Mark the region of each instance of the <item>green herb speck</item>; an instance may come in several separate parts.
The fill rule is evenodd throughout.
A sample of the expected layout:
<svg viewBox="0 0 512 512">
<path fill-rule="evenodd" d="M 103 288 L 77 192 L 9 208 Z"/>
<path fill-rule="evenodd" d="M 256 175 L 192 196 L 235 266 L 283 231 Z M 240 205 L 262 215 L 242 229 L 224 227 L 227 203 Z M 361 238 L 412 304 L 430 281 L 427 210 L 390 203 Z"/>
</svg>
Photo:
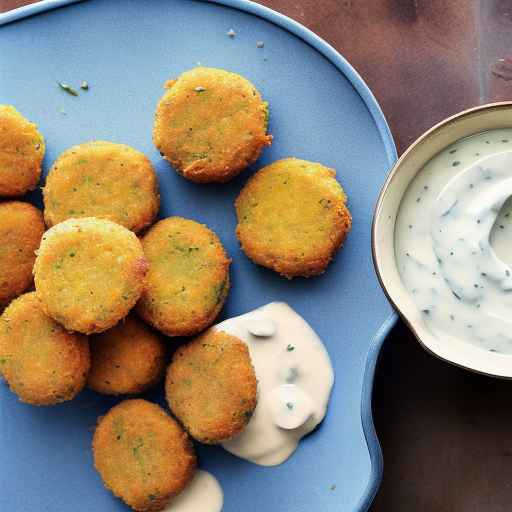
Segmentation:
<svg viewBox="0 0 512 512">
<path fill-rule="evenodd" d="M 80 86 L 81 89 L 84 90 L 89 90 L 89 85 L 87 81 L 82 81 L 81 85 Z"/>
<path fill-rule="evenodd" d="M 287 401 L 286 406 L 289 410 L 292 410 L 294 406 L 293 403 L 289 402 L 288 403 Z"/>
<path fill-rule="evenodd" d="M 291 352 L 292 351 L 296 348 L 293 345 L 289 344 L 287 346 L 287 351 Z"/>
<path fill-rule="evenodd" d="M 69 85 L 65 83 L 59 81 L 57 82 L 60 88 L 69 94 L 73 96 L 78 96 L 78 91 Z"/>
</svg>

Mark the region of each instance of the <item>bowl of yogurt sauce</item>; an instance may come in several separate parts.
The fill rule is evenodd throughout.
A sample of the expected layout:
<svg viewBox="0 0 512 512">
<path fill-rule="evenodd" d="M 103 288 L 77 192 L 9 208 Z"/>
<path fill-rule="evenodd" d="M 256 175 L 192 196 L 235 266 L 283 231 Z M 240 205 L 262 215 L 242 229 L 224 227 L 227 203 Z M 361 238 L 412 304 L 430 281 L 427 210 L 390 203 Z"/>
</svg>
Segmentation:
<svg viewBox="0 0 512 512">
<path fill-rule="evenodd" d="M 439 123 L 424 134 L 404 153 L 390 172 L 381 192 L 375 210 L 372 234 L 372 247 L 374 263 L 380 283 L 389 299 L 422 345 L 436 356 L 467 369 L 497 377 L 512 378 L 512 101 L 481 106 L 462 112 Z"/>
</svg>

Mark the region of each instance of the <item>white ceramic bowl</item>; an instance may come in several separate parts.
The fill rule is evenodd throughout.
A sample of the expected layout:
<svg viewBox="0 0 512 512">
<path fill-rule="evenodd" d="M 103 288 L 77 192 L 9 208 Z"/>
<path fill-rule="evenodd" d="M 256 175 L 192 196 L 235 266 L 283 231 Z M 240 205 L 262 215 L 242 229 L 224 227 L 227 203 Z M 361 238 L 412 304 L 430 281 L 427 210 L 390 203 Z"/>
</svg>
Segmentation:
<svg viewBox="0 0 512 512">
<path fill-rule="evenodd" d="M 434 126 L 413 143 L 401 157 L 391 171 L 381 191 L 374 214 L 372 233 L 372 246 L 374 265 L 380 282 L 388 298 L 424 348 L 440 358 L 467 369 L 497 377 L 512 378 L 512 355 L 506 355 L 490 352 L 461 341 L 449 341 L 435 338 L 424 323 L 420 312 L 403 284 L 396 265 L 394 242 L 395 222 L 402 198 L 411 181 L 430 159 L 443 149 L 460 139 L 480 132 L 501 128 L 512 128 L 512 102 L 504 102 L 480 106 L 460 113 L 449 118 Z"/>
</svg>

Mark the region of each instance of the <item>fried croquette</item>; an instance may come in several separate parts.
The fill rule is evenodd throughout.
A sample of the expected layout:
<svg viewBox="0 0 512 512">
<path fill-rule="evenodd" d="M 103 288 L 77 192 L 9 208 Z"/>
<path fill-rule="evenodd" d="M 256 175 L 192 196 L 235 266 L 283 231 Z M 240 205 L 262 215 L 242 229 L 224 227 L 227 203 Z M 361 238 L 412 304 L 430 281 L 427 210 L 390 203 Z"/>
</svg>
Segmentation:
<svg viewBox="0 0 512 512">
<path fill-rule="evenodd" d="M 76 333 L 70 333 L 45 314 L 35 293 L 31 292 L 17 298 L 6 308 L 0 319 L 0 369 L 11 390 L 24 402 L 34 405 L 51 405 L 70 400 L 76 396 L 84 387 L 90 364 L 89 344 L 86 336 Z"/>
<path fill-rule="evenodd" d="M 162 337 L 145 324 L 134 315 L 131 314 L 111 329 L 103 333 L 95 335 L 90 337 L 91 361 L 91 368 L 88 378 L 88 386 L 95 391 L 106 394 L 133 394 L 142 392 L 158 382 L 164 374 L 166 348 Z"/>
<path fill-rule="evenodd" d="M 174 419 L 169 416 L 157 405 L 141 399 L 133 399 L 124 401 L 112 408 L 106 415 L 99 419 L 93 440 L 94 463 L 107 488 L 137 511 L 160 511 L 166 506 L 170 499 L 182 491 L 194 475 L 196 467 L 196 458 L 191 440 Z"/>
<path fill-rule="evenodd" d="M 0 196 L 9 197 L 23 196 L 28 191 L 35 189 L 39 180 L 41 172 L 41 166 L 45 152 L 45 143 L 43 137 L 35 124 L 30 122 L 11 105 L 0 105 Z"/>
<path fill-rule="evenodd" d="M 256 263 L 269 268 L 288 278 L 299 276 L 307 277 L 322 274 L 336 252 L 342 245 L 351 228 L 352 219 L 346 204 L 347 196 L 335 178 L 335 171 L 320 164 L 293 158 L 288 158 L 276 162 L 258 171 L 248 182 L 242 190 L 235 203 L 238 221 L 237 236 L 246 255 Z"/>
<path fill-rule="evenodd" d="M 241 432 L 250 420 L 256 406 L 257 398 L 257 382 L 247 345 L 236 337 L 222 331 L 211 329 L 188 344 L 178 349 L 168 369 L 166 380 L 166 398 L 173 413 L 184 426 L 191 436 L 203 443 L 214 444 L 228 439 Z"/>
<path fill-rule="evenodd" d="M 50 227 L 69 218 L 93 217 L 109 219 L 137 233 L 152 223 L 159 209 L 159 197 L 157 177 L 149 159 L 142 153 L 126 145 L 103 141 L 92 141 L 72 147 L 60 155 L 53 165 L 47 177 L 44 189 L 45 218 L 46 224 Z"/>
<path fill-rule="evenodd" d="M 25 291 L 33 281 L 32 271 L 35 259 L 35 252 L 39 246 L 45 229 L 42 212 L 30 204 L 17 201 L 0 202 L 0 311 L 13 299 Z"/>
<path fill-rule="evenodd" d="M 165 86 L 167 90 L 157 105 L 153 134 L 154 144 L 163 156 L 186 178 L 195 182 L 227 182 L 258 158 L 263 148 L 271 144 L 273 137 L 267 134 L 268 120 L 268 104 L 262 101 L 260 94 L 249 81 L 237 74 L 216 68 L 197 67 L 182 74 L 175 80 L 168 81 Z"/>
<path fill-rule="evenodd" d="M 121 319 L 125 317 L 138 300 L 144 288 L 147 265 L 140 242 L 134 233 L 110 220 L 92 218 L 69 219 L 51 228 L 44 235 L 34 264 L 35 287 L 45 312 L 68 329 L 88 334 L 102 332 L 112 327 Z"/>
<path fill-rule="evenodd" d="M 205 226 L 191 220 L 178 217 L 170 217 L 155 224 L 142 239 L 143 248 L 149 263 L 147 286 L 137 306 L 137 311 L 145 321 L 169 336 L 187 336 L 199 333 L 212 323 L 222 308 L 229 290 L 229 268 L 230 262 L 222 245 L 216 234 Z"/>
</svg>

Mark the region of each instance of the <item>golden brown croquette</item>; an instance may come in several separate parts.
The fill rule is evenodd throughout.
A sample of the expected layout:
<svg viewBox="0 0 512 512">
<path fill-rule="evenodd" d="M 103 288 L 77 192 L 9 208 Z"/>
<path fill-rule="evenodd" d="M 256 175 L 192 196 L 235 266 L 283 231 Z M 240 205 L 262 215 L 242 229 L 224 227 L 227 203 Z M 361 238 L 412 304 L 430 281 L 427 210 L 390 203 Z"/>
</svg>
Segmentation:
<svg viewBox="0 0 512 512">
<path fill-rule="evenodd" d="M 39 180 L 41 172 L 41 166 L 45 152 L 45 142 L 37 127 L 20 114 L 12 105 L 0 105 L 0 196 L 9 197 L 18 197 L 35 188 Z"/>
<path fill-rule="evenodd" d="M 16 201 L 0 202 L 0 312 L 9 302 L 27 289 L 33 280 L 32 271 L 35 259 L 35 252 L 39 246 L 45 229 L 42 212 L 35 207 L 28 203 Z"/>
<path fill-rule="evenodd" d="M 155 224 L 142 239 L 143 248 L 149 263 L 147 287 L 137 306 L 137 311 L 145 321 L 169 336 L 187 336 L 199 333 L 211 324 L 221 310 L 229 290 L 229 268 L 230 262 L 222 245 L 216 234 L 205 226 L 191 220 L 178 217 L 170 217 Z"/>
<path fill-rule="evenodd" d="M 153 135 L 154 144 L 163 156 L 187 179 L 197 182 L 224 182 L 228 181 L 257 159 L 263 148 L 271 144 L 273 138 L 267 134 L 268 118 L 268 104 L 262 101 L 260 94 L 249 81 L 237 74 L 220 69 L 203 67 L 197 67 L 166 83 L 167 90 L 157 105 Z"/>
<path fill-rule="evenodd" d="M 138 300 L 144 288 L 147 265 L 140 242 L 134 233 L 110 220 L 92 218 L 69 219 L 51 228 L 44 234 L 34 267 L 35 283 L 37 293 L 45 312 L 68 329 L 88 334 L 102 332 L 112 327 L 121 319 L 125 317 Z"/>
<path fill-rule="evenodd" d="M 226 440 L 241 432 L 250 420 L 256 406 L 257 398 L 257 382 L 247 345 L 236 337 L 212 328 L 188 344 L 178 348 L 168 369 L 166 380 L 166 397 L 172 412 L 184 426 L 191 436 L 201 442 L 212 444 Z"/>
<path fill-rule="evenodd" d="M 17 298 L 6 308 L 0 319 L 0 369 L 11 390 L 24 402 L 34 405 L 51 405 L 70 400 L 82 390 L 85 384 L 90 364 L 88 337 L 77 333 L 70 333 L 43 312 L 35 293 L 31 292 Z"/>
<path fill-rule="evenodd" d="M 47 177 L 44 189 L 45 221 L 49 227 L 70 218 L 93 217 L 109 219 L 137 233 L 152 223 L 159 209 L 159 197 L 157 177 L 149 159 L 142 153 L 126 145 L 103 141 L 92 141 L 72 147 L 60 155 L 53 165 Z"/>
<path fill-rule="evenodd" d="M 137 316 L 131 314 L 107 331 L 90 337 L 91 359 L 91 368 L 88 378 L 88 386 L 98 392 L 106 394 L 132 394 L 139 393 L 156 384 L 163 376 L 165 369 L 165 360 L 166 348 L 162 337 L 141 321 Z"/>
<path fill-rule="evenodd" d="M 95 466 L 107 488 L 137 511 L 160 511 L 166 506 L 170 499 L 182 491 L 194 475 L 196 467 L 196 459 L 192 443 L 180 426 L 157 405 L 141 399 L 124 400 L 114 407 L 104 416 L 99 419 L 93 440 L 93 450 Z"/>
<path fill-rule="evenodd" d="M 238 220 L 237 233 L 242 248 L 246 255 L 256 263 L 269 268 L 288 278 L 299 276 L 308 277 L 322 273 L 344 241 L 351 228 L 352 219 L 346 204 L 347 198 L 342 188 L 335 178 L 335 171 L 318 163 L 292 158 L 287 158 L 276 162 L 262 169 L 251 178 L 242 190 L 235 203 Z"/>
</svg>

